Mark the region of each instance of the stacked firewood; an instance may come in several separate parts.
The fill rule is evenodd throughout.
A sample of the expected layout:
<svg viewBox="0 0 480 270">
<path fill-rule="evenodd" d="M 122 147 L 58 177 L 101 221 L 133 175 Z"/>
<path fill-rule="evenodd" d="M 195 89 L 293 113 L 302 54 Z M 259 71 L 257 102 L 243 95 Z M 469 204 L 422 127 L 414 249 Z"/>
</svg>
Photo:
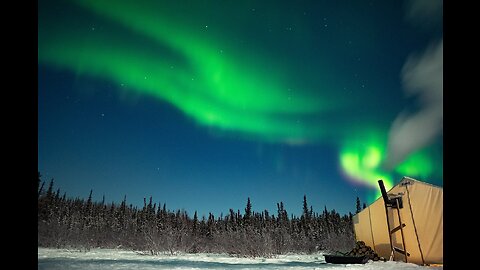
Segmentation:
<svg viewBox="0 0 480 270">
<path fill-rule="evenodd" d="M 365 242 L 361 241 L 357 241 L 356 244 L 356 245 L 348 254 L 348 255 L 355 256 L 361 256 L 366 255 L 368 256 L 370 260 L 376 261 L 383 260 L 381 261 L 386 261 L 386 259 L 382 257 L 379 256 L 371 247 L 366 245 Z"/>
</svg>

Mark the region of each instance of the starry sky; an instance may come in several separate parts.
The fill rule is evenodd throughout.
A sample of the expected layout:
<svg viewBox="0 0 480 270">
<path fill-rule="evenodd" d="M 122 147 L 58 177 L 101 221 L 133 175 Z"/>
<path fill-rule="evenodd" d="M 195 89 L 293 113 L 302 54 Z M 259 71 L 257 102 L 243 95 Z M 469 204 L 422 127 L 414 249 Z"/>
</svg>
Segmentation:
<svg viewBox="0 0 480 270">
<path fill-rule="evenodd" d="M 127 203 L 142 206 L 144 196 L 173 209 L 184 209 L 190 213 L 225 215 L 230 208 L 244 210 L 248 196 L 255 211 L 267 210 L 276 214 L 276 204 L 282 200 L 288 213 L 300 215 L 304 194 L 314 210 L 320 212 L 326 206 L 343 214 L 355 211 L 356 196 L 368 204 L 379 197 L 377 179 L 383 179 L 388 190 L 405 175 L 443 187 L 443 2 L 434 0 L 382 1 L 213 1 L 39 0 L 38 5 L 38 168 L 43 180 L 55 179 L 55 186 L 72 197 L 86 198 L 93 188 L 93 199 L 119 202 L 127 195 Z"/>
</svg>

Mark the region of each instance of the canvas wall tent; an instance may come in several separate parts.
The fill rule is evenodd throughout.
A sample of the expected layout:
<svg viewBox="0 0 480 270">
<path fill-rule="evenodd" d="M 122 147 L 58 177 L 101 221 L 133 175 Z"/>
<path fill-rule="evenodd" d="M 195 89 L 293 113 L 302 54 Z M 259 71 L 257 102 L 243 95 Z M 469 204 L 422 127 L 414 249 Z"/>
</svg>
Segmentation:
<svg viewBox="0 0 480 270">
<path fill-rule="evenodd" d="M 400 232 L 392 234 L 392 241 L 395 247 L 404 248 L 411 255 L 407 257 L 408 262 L 422 265 L 427 264 L 443 264 L 443 188 L 419 181 L 405 176 L 399 183 L 387 192 L 389 196 L 394 194 L 401 195 L 403 202 L 403 207 L 400 211 L 400 217 L 405 226 L 403 229 L 405 243 L 405 247 L 403 246 Z M 354 228 L 357 241 L 363 241 L 369 246 L 373 248 L 378 255 L 390 259 L 391 250 L 384 199 L 381 197 L 353 217 Z M 392 228 L 399 226 L 399 220 L 396 211 L 389 210 L 389 220 Z M 395 260 L 400 261 L 405 261 L 405 255 L 395 252 Z"/>
</svg>

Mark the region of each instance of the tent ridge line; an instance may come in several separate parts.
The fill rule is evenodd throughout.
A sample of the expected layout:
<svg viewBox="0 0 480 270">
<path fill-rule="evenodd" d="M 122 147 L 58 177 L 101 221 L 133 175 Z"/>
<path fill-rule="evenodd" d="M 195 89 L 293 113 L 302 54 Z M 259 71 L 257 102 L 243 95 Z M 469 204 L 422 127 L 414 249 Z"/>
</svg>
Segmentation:
<svg viewBox="0 0 480 270">
<path fill-rule="evenodd" d="M 431 183 L 426 182 L 412 178 L 407 176 L 403 176 L 402 180 L 399 183 L 399 184 L 405 179 L 413 181 L 417 183 L 420 183 L 425 185 L 429 185 L 443 190 L 443 187 L 435 185 Z M 395 184 L 394 188 L 396 186 Z M 393 187 L 392 188 L 393 190 Z"/>
<path fill-rule="evenodd" d="M 388 193 L 398 186 L 402 183 L 402 181 L 407 179 L 411 181 L 413 181 L 420 184 L 427 185 L 437 188 L 442 189 L 443 192 L 443 187 L 437 186 L 433 184 L 426 182 L 421 181 L 407 176 L 403 176 L 402 178 L 397 184 L 390 188 L 387 192 Z M 371 205 L 378 201 L 379 200 L 383 200 L 381 196 L 380 197 L 373 201 L 370 205 Z M 363 209 L 363 210 L 359 212 L 360 213 L 366 210 L 367 209 Z M 356 216 L 358 213 L 354 215 L 352 216 Z"/>
</svg>

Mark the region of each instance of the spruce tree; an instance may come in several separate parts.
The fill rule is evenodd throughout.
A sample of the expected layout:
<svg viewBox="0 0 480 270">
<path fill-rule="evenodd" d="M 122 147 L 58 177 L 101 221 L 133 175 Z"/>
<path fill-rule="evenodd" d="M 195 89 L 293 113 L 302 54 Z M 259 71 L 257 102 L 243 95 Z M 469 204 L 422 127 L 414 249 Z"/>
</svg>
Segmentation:
<svg viewBox="0 0 480 270">
<path fill-rule="evenodd" d="M 49 185 L 49 188 L 48 188 L 46 196 L 48 201 L 50 202 L 50 201 L 53 197 L 53 193 L 54 179 L 52 178 Z"/>
<path fill-rule="evenodd" d="M 361 203 L 359 198 L 357 195 L 356 202 L 356 213 L 359 213 L 361 210 Z"/>
<path fill-rule="evenodd" d="M 193 235 L 197 235 L 198 229 L 198 218 L 197 211 L 195 211 L 193 220 L 192 231 Z"/>
<path fill-rule="evenodd" d="M 41 177 L 41 175 L 39 171 L 38 173 L 38 181 L 37 185 L 38 191 L 38 198 L 39 198 L 43 190 L 43 188 L 45 184 L 44 180 L 41 185 L 40 187 Z"/>
<path fill-rule="evenodd" d="M 245 214 L 244 219 L 247 221 L 251 219 L 252 215 L 252 207 L 249 196 L 247 200 L 247 205 L 245 209 Z"/>
<path fill-rule="evenodd" d="M 304 217 L 308 222 L 309 218 L 309 211 L 307 202 L 306 195 L 304 195 L 303 200 L 303 215 Z"/>
</svg>

